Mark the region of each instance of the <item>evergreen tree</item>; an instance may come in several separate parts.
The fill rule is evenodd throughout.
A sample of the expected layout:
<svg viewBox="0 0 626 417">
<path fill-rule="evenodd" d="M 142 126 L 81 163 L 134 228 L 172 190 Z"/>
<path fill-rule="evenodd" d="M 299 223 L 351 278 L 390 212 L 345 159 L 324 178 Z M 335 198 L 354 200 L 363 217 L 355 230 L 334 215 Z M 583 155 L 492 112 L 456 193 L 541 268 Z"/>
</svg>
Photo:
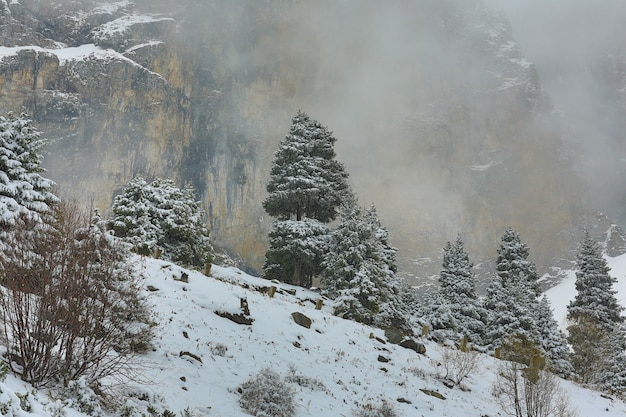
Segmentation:
<svg viewBox="0 0 626 417">
<path fill-rule="evenodd" d="M 290 220 L 276 220 L 269 234 L 269 240 L 270 246 L 266 253 L 266 261 L 263 268 L 265 277 L 269 279 L 280 279 L 285 282 L 291 283 L 296 260 L 300 262 L 299 266 L 304 280 L 300 281 L 300 285 L 311 286 L 313 277 L 321 272 L 321 263 L 326 250 L 327 243 L 329 236 L 329 228 L 324 224 L 314 219 L 306 218 L 300 221 Z"/>
<path fill-rule="evenodd" d="M 27 223 L 34 225 L 41 224 L 51 212 L 51 206 L 60 200 L 50 191 L 55 184 L 41 175 L 45 170 L 40 166 L 41 160 L 40 152 L 46 143 L 27 117 L 23 114 L 17 117 L 9 113 L 8 117 L 0 117 L 0 254 L 12 245 L 13 239 L 11 232 L 18 222 Z M 4 256 L 0 256 L 1 261 Z"/>
<path fill-rule="evenodd" d="M 161 251 L 164 258 L 171 261 L 200 267 L 212 261 L 213 251 L 209 238 L 209 231 L 205 224 L 205 213 L 200 207 L 200 203 L 195 200 L 193 187 L 189 186 L 180 189 L 170 180 L 156 179 L 149 184 L 139 176 L 130 181 L 124 191 L 114 199 L 109 227 L 120 237 L 132 245 L 135 252 L 146 255 Z"/>
<path fill-rule="evenodd" d="M 566 337 L 559 328 L 558 324 L 553 315 L 548 298 L 544 295 L 540 300 L 536 308 L 537 326 L 540 338 L 539 344 L 545 354 L 547 360 L 549 369 L 562 377 L 571 377 L 574 373 L 574 369 L 570 361 L 569 352 Z"/>
<path fill-rule="evenodd" d="M 541 335 L 539 330 L 537 313 L 539 304 L 538 297 L 540 293 L 537 274 L 534 264 L 527 259 L 529 252 L 528 246 L 522 242 L 517 232 L 510 228 L 505 231 L 498 252 L 496 268 L 496 275 L 488 287 L 484 305 L 488 317 L 486 329 L 485 341 L 490 348 L 499 347 L 508 336 L 520 336 L 541 345 Z"/>
<path fill-rule="evenodd" d="M 475 344 L 482 345 L 481 335 L 484 327 L 485 311 L 480 304 L 475 289 L 476 278 L 472 270 L 473 266 L 465 249 L 462 240 L 459 235 L 454 243 L 448 242 L 444 248 L 442 268 L 439 278 L 439 293 L 429 301 L 430 306 L 428 314 L 433 330 L 444 330 L 444 337 L 451 337 L 455 339 L 466 337 Z"/>
<path fill-rule="evenodd" d="M 626 392 L 626 333 L 624 327 L 624 318 L 621 314 L 624 309 L 615 298 L 616 291 L 612 287 L 617 280 L 610 276 L 608 267 L 599 244 L 592 239 L 589 233 L 585 232 L 577 257 L 576 287 L 577 295 L 568 306 L 569 333 L 568 340 L 573 348 L 572 361 L 581 379 L 594 384 L 603 389 L 619 392 Z"/>
<path fill-rule="evenodd" d="M 577 255 L 576 289 L 578 295 L 568 304 L 568 318 L 574 320 L 580 316 L 585 316 L 594 320 L 608 331 L 612 330 L 616 323 L 624 323 L 624 318 L 620 315 L 624 309 L 620 305 L 615 296 L 616 292 L 612 287 L 617 280 L 609 275 L 610 268 L 602 255 L 602 251 L 598 243 L 593 240 L 588 232 L 585 232 L 581 246 Z"/>
<path fill-rule="evenodd" d="M 289 254 L 289 248 L 303 245 L 290 242 L 290 238 L 300 239 L 302 234 L 278 236 L 281 232 L 293 231 L 297 226 L 281 224 L 280 221 L 289 221 L 304 222 L 307 218 L 323 223 L 336 219 L 338 207 L 350 194 L 347 182 L 347 175 L 342 164 L 335 160 L 334 144 L 336 140 L 329 130 L 300 110 L 294 118 L 289 132 L 281 143 L 275 157 L 267 186 L 268 196 L 263 203 L 263 207 L 269 215 L 276 218 L 279 222 L 274 223 L 275 229 L 271 232 L 269 253 L 264 274 L 266 278 L 288 281 L 296 285 L 305 285 L 311 282 L 312 276 L 319 268 L 314 259 L 303 257 L 307 253 L 300 251 Z M 317 241 L 315 237 L 310 243 Z M 274 255 L 280 253 L 280 257 Z"/>
<path fill-rule="evenodd" d="M 388 232 L 381 224 L 374 206 L 365 211 L 355 206 L 346 206 L 343 212 L 341 221 L 336 230 L 331 234 L 328 251 L 324 260 L 323 283 L 330 296 L 335 298 L 335 314 L 360 322 L 386 327 L 397 316 L 398 290 L 395 274 L 397 270 L 395 256 L 397 250 L 390 245 Z"/>
</svg>

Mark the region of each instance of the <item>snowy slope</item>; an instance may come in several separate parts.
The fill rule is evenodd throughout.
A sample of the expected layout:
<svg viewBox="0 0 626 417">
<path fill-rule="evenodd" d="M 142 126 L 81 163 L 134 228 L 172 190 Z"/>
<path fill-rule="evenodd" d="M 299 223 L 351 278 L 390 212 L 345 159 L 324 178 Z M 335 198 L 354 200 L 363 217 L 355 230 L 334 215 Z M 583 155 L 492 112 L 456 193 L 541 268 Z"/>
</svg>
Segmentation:
<svg viewBox="0 0 626 417">
<path fill-rule="evenodd" d="M 124 389 L 126 415 L 137 416 L 169 410 L 180 416 L 187 411 L 196 416 L 246 416 L 238 404 L 237 387 L 263 368 L 271 368 L 282 376 L 297 375 L 316 382 L 309 387 L 296 385 L 297 416 L 350 416 L 359 405 L 370 403 L 378 406 L 383 400 L 393 405 L 399 416 L 502 416 L 491 393 L 498 361 L 489 357 L 481 357 L 479 369 L 464 381 L 464 388 L 447 388 L 442 382 L 441 347 L 425 340 L 427 351 L 425 355 L 371 338 L 370 334 L 384 340 L 382 331 L 331 316 L 327 308 L 315 311 L 315 301 L 320 297 L 314 292 L 281 284 L 274 298 L 258 290 L 276 284 L 247 275 L 237 269 L 214 266 L 210 277 L 158 260 L 136 258 L 136 264 L 157 321 L 155 350 L 141 359 L 142 378 Z M 48 416 L 63 408 L 66 417 L 83 416 L 47 392 L 35 392 L 20 380 L 10 376 L 0 386 L 0 402 L 11 402 L 8 414 L 18 416 Z M 564 381 L 563 386 L 581 416 L 626 416 L 626 404 Z M 215 311 L 240 313 L 240 298 L 246 298 L 254 321 L 252 325 L 240 325 L 217 315 Z M 313 320 L 310 330 L 300 326 L 291 319 L 292 312 L 301 312 Z M 22 411 L 18 394 L 29 393 L 30 413 Z M 422 393 L 421 389 L 435 391 L 445 396 L 444 400 Z M 379 361 L 380 355 L 389 361 Z M 620 263 L 626 265 L 626 257 Z"/>
</svg>

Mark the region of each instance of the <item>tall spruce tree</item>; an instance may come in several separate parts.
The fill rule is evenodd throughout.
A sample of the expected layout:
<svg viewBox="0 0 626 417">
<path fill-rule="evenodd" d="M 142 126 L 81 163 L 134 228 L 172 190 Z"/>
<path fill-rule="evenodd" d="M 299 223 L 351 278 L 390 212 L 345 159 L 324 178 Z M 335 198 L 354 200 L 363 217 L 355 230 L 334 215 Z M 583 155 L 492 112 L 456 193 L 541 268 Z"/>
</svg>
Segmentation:
<svg viewBox="0 0 626 417">
<path fill-rule="evenodd" d="M 454 243 L 447 242 L 444 248 L 442 268 L 439 278 L 439 290 L 437 295 L 430 300 L 429 319 L 434 330 L 444 330 L 444 337 L 452 337 L 459 340 L 464 337 L 478 345 L 482 345 L 482 335 L 484 328 L 484 321 L 486 314 L 479 301 L 476 291 L 476 279 L 472 269 L 473 265 L 464 247 L 464 243 L 459 235 Z"/>
<path fill-rule="evenodd" d="M 23 235 L 22 248 L 34 256 L 36 255 L 26 243 L 26 235 L 30 235 L 31 243 L 36 239 L 36 231 L 42 228 L 46 228 L 52 220 L 53 205 L 60 201 L 52 192 L 54 182 L 40 175 L 46 171 L 40 166 L 41 160 L 40 152 L 46 143 L 32 124 L 31 120 L 25 115 L 16 116 L 10 114 L 6 117 L 0 117 L 0 270 L 3 263 L 8 261 L 10 250 L 15 244 L 15 231 L 18 227 Z"/>
<path fill-rule="evenodd" d="M 5 230 L 16 223 L 20 218 L 27 221 L 41 221 L 43 215 L 51 212 L 51 205 L 60 200 L 50 191 L 55 184 L 41 175 L 45 170 L 40 166 L 41 160 L 40 153 L 46 142 L 24 113 L 18 117 L 11 114 L 0 118 L 0 230 Z"/>
<path fill-rule="evenodd" d="M 317 251 L 303 251 L 296 248 L 311 247 L 319 242 L 319 225 L 314 225 L 314 221 L 321 223 L 328 223 L 336 218 L 338 207 L 350 194 L 347 182 L 347 174 L 342 164 L 335 160 L 334 146 L 336 139 L 329 130 L 318 122 L 309 118 L 306 113 L 299 111 L 294 118 L 289 132 L 279 146 L 270 173 L 270 179 L 267 185 L 268 196 L 263 203 L 263 207 L 269 215 L 277 219 L 270 235 L 270 247 L 266 254 L 264 273 L 265 278 L 290 282 L 295 285 L 310 285 L 313 276 L 319 272 L 320 264 L 315 258 Z"/>
<path fill-rule="evenodd" d="M 395 274 L 397 270 L 396 261 L 396 249 L 390 245 L 388 231 L 381 224 L 374 206 L 364 211 L 353 204 L 344 208 L 341 221 L 336 230 L 330 235 L 329 247 L 323 263 L 324 267 L 322 280 L 325 289 L 335 300 L 335 314 L 357 321 L 382 327 L 388 327 L 397 316 L 398 288 Z"/>
<path fill-rule="evenodd" d="M 510 228 L 504 232 L 498 252 L 496 267 L 496 275 L 488 287 L 484 303 L 488 318 L 486 329 L 485 341 L 489 347 L 494 348 L 500 346 L 507 337 L 515 335 L 522 336 L 531 341 L 540 342 L 540 337 L 537 324 L 536 310 L 538 303 L 539 287 L 537 283 L 538 278 L 535 266 L 532 262 L 528 260 L 529 250 L 528 246 L 522 242 L 517 232 Z"/>
<path fill-rule="evenodd" d="M 603 389 L 619 392 L 626 392 L 626 335 L 622 313 L 624 309 L 615 297 L 616 291 L 612 289 L 616 279 L 609 274 L 610 270 L 602 254 L 602 250 L 599 244 L 591 238 L 590 234 L 586 230 L 577 257 L 576 288 L 578 293 L 568 306 L 569 334 L 568 338 L 573 350 L 572 359 L 576 372 L 587 382 L 595 384 Z M 588 343 L 592 339 L 596 343 Z"/>
</svg>

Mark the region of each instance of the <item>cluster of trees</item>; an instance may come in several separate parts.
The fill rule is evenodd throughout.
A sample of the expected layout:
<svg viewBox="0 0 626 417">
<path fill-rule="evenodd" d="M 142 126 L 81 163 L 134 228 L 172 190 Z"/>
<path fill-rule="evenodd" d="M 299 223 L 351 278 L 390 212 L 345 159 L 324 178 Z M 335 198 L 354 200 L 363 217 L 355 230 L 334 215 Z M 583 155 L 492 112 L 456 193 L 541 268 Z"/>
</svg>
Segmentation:
<svg viewBox="0 0 626 417">
<path fill-rule="evenodd" d="M 422 307 L 423 317 L 432 328 L 434 336 L 440 339 L 446 338 L 457 341 L 461 338 L 466 338 L 473 343 L 476 348 L 488 352 L 492 352 L 501 347 L 513 336 L 531 341 L 539 347 L 549 361 L 552 370 L 563 376 L 572 376 L 573 370 L 568 358 L 568 349 L 565 337 L 560 330 L 554 318 L 547 298 L 543 296 L 537 281 L 538 277 L 535 266 L 528 258 L 529 248 L 521 239 L 517 232 L 509 227 L 502 237 L 500 246 L 497 251 L 496 272 L 488 287 L 484 297 L 479 297 L 476 292 L 476 278 L 472 270 L 473 266 L 459 236 L 454 244 L 448 242 L 444 249 L 443 266 L 439 279 L 439 292 Z"/>
<path fill-rule="evenodd" d="M 276 219 L 269 235 L 269 246 L 264 267 L 264 277 L 303 286 L 310 286 L 314 277 L 320 276 L 326 292 L 335 299 L 335 313 L 343 317 L 370 324 L 384 325 L 397 315 L 398 284 L 396 278 L 396 249 L 390 245 L 387 230 L 381 225 L 374 205 L 368 209 L 361 209 L 347 183 L 348 175 L 343 165 L 335 159 L 334 145 L 337 140 L 327 128 L 300 110 L 292 120 L 291 128 L 277 150 L 267 186 L 268 196 L 263 203 L 266 212 Z M 340 217 L 338 224 L 333 230 L 328 224 Z"/>
<path fill-rule="evenodd" d="M 45 143 L 26 115 L 0 117 L 0 314 L 1 322 L 0 333 L 6 352 L 5 359 L 10 369 L 35 386 L 66 382 L 83 377 L 89 382 L 125 370 L 133 354 L 146 350 L 150 342 L 149 312 L 140 296 L 131 265 L 128 261 L 128 246 L 108 232 L 103 221 L 98 216 L 86 217 L 74 205 L 62 202 L 52 192 L 53 182 L 43 177 L 39 152 Z"/>
<path fill-rule="evenodd" d="M 115 197 L 112 205 L 108 228 L 114 231 L 116 236 L 131 244 L 134 252 L 143 255 L 152 255 L 159 254 L 162 258 L 175 263 L 202 268 L 213 261 L 213 250 L 210 240 L 209 231 L 206 225 L 206 214 L 195 197 L 195 192 L 192 186 L 188 185 L 182 188 L 177 188 L 172 180 L 156 178 L 149 183 L 139 176 L 132 179 L 121 193 Z"/>
<path fill-rule="evenodd" d="M 460 343 L 465 338 L 478 350 L 494 353 L 518 340 L 540 353 L 551 371 L 613 392 L 626 392 L 626 326 L 600 246 L 586 233 L 577 257 L 577 296 L 568 307 L 568 337 L 559 330 L 546 297 L 541 292 L 535 265 L 528 259 L 529 249 L 512 228 L 505 231 L 497 252 L 496 272 L 483 297 L 478 296 L 473 265 L 460 237 L 444 246 L 438 292 L 423 304 L 400 297 L 395 248 L 389 243 L 389 233 L 380 221 L 375 207 L 361 208 L 348 185 L 346 169 L 335 158 L 335 138 L 328 129 L 299 111 L 276 154 L 263 207 L 274 219 L 264 270 L 265 277 L 308 287 L 317 277 L 333 301 L 335 315 L 384 328 L 402 326 L 413 319 L 430 327 L 434 338 Z M 171 180 L 134 178 L 114 201 L 110 219 L 81 216 L 76 206 L 62 202 L 52 193 L 53 182 L 42 176 L 39 151 L 45 143 L 25 115 L 0 118 L 0 297 L 1 333 L 11 369 L 36 386 L 83 377 L 93 380 L 121 370 L 130 356 L 150 345 L 149 314 L 140 296 L 129 260 L 130 250 L 140 254 L 156 254 L 174 262 L 201 267 L 212 261 L 213 253 L 203 213 L 191 187 L 177 188 Z"/>
<path fill-rule="evenodd" d="M 460 237 L 445 245 L 438 292 L 424 303 L 399 295 L 399 284 L 396 278 L 395 249 L 390 245 L 388 232 L 380 223 L 375 207 L 361 209 L 349 188 L 344 167 L 336 161 L 333 146 L 336 140 L 328 129 L 301 111 L 292 120 L 291 128 L 278 149 L 267 188 L 268 196 L 263 205 L 268 214 L 276 218 L 271 231 L 264 272 L 264 277 L 308 287 L 315 276 L 320 278 L 325 292 L 334 299 L 334 313 L 343 317 L 383 327 L 395 322 L 400 312 L 431 328 L 433 338 L 460 343 L 464 338 L 480 351 L 495 353 L 508 346 L 512 340 L 522 341 L 540 352 L 549 370 L 564 377 L 575 377 L 604 389 L 626 392 L 626 336 L 621 309 L 611 288 L 614 279 L 610 277 L 599 246 L 586 234 L 578 256 L 577 297 L 568 307 L 569 328 L 567 337 L 559 328 L 547 299 L 540 289 L 535 265 L 528 259 L 529 249 L 514 229 L 506 229 L 497 252 L 496 271 L 484 297 L 478 297 L 472 263 Z M 328 225 L 339 216 L 334 228 Z"/>
<path fill-rule="evenodd" d="M 149 183 L 139 177 L 132 179 L 122 193 L 115 198 L 110 219 L 102 219 L 96 210 L 87 216 L 74 204 L 62 201 L 52 191 L 54 183 L 42 176 L 40 151 L 46 143 L 26 115 L 0 117 L 0 334 L 6 350 L 5 359 L 10 369 L 35 386 L 69 382 L 81 378 L 93 382 L 105 376 L 124 372 L 135 354 L 147 351 L 152 336 L 149 310 L 141 297 L 134 269 L 130 261 L 131 251 L 141 254 L 159 254 L 170 261 L 201 268 L 213 260 L 213 249 L 209 241 L 209 232 L 205 224 L 205 215 L 191 187 L 177 188 L 171 180 L 156 179 Z"/>
</svg>

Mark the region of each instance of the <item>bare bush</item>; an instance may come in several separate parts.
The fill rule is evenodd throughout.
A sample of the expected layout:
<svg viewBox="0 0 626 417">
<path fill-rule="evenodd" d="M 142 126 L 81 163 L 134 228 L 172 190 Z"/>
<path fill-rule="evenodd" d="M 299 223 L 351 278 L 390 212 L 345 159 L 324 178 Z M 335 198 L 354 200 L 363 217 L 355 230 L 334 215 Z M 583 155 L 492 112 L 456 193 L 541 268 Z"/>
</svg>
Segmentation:
<svg viewBox="0 0 626 417">
<path fill-rule="evenodd" d="M 568 406 L 569 400 L 557 377 L 551 373 L 544 370 L 546 363 L 538 347 L 522 336 L 515 336 L 508 339 L 503 347 L 505 360 L 499 366 L 497 379 L 493 387 L 493 393 L 500 407 L 505 414 L 517 417 L 574 417 L 578 414 Z"/>
<path fill-rule="evenodd" d="M 388 402 L 384 401 L 380 405 L 366 404 L 361 406 L 355 410 L 353 412 L 354 417 L 397 417 L 398 415 L 394 408 Z"/>
<path fill-rule="evenodd" d="M 469 376 L 476 371 L 480 365 L 480 354 L 477 352 L 470 349 L 463 350 L 442 346 L 441 349 L 441 366 L 443 370 L 442 377 L 443 379 L 451 382 L 455 385 L 459 385 Z"/>
<path fill-rule="evenodd" d="M 530 378 L 527 366 L 512 361 L 505 362 L 500 366 L 497 379 L 493 391 L 502 410 L 505 414 L 517 417 L 573 417 L 578 414 L 568 406 L 569 400 L 560 385 L 557 377 L 546 371 L 539 370 Z"/>
<path fill-rule="evenodd" d="M 21 238 L 30 234 L 30 230 L 15 230 L 15 244 L 0 272 L 2 279 L 0 309 L 10 368 L 36 387 L 60 381 L 67 383 L 82 376 L 91 381 L 120 372 L 125 367 L 132 353 L 148 344 L 150 331 L 142 322 L 147 321 L 147 310 L 142 301 L 130 266 L 127 262 L 128 250 L 104 230 L 102 222 L 85 220 L 75 205 L 60 205 L 56 210 L 56 219 L 51 228 L 40 229 L 29 256 L 24 256 L 20 246 L 24 242 L 30 245 L 32 241 Z"/>
</svg>

